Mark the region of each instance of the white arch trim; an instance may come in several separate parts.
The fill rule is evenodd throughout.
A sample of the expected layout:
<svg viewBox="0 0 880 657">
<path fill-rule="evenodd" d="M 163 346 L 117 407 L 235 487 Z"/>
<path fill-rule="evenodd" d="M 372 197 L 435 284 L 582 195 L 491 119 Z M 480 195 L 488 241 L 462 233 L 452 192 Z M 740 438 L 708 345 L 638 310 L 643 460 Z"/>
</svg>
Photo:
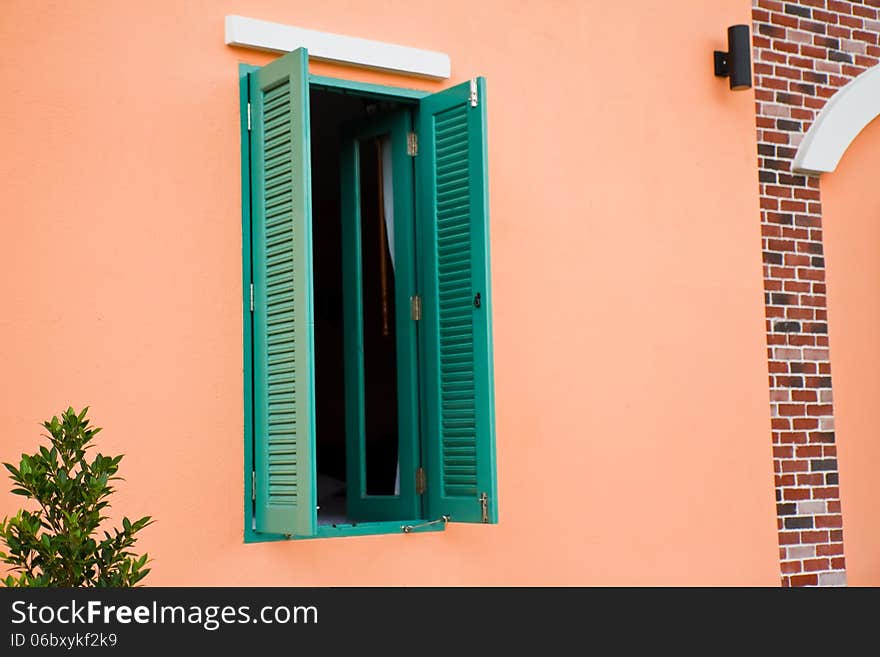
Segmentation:
<svg viewBox="0 0 880 657">
<path fill-rule="evenodd" d="M 861 74 L 839 90 L 829 99 L 809 129 L 799 147 L 793 163 L 793 169 L 798 172 L 816 175 L 834 171 L 843 154 L 859 133 L 875 118 L 880 114 L 880 64 Z"/>
</svg>

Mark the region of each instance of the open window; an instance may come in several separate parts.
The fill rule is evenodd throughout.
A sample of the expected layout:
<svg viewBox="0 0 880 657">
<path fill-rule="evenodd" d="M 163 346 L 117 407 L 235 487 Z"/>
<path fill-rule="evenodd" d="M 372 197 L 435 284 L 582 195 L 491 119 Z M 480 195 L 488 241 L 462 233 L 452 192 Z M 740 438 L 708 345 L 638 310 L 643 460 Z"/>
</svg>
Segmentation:
<svg viewBox="0 0 880 657">
<path fill-rule="evenodd" d="M 245 376 L 245 536 L 248 541 L 443 529 L 447 522 L 497 523 L 489 264 L 485 82 L 479 78 L 435 94 L 309 76 L 307 51 L 298 49 L 261 68 L 241 66 Z"/>
</svg>

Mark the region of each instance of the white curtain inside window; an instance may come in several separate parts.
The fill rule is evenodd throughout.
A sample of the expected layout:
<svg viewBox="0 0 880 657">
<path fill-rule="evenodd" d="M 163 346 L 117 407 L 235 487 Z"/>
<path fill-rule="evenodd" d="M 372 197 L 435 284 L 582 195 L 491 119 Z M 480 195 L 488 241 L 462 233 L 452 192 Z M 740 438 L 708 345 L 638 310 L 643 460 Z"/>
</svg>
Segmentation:
<svg viewBox="0 0 880 657">
<path fill-rule="evenodd" d="M 391 137 L 387 135 L 382 138 L 381 145 L 381 163 L 382 169 L 381 173 L 383 201 L 384 205 L 383 210 L 388 247 L 393 270 L 395 270 L 394 210 L 393 181 Z M 394 495 L 400 495 L 400 463 L 398 458 L 394 489 Z"/>
<path fill-rule="evenodd" d="M 395 265 L 394 217 L 393 188 L 392 153 L 390 135 L 383 136 L 381 145 L 382 177 L 384 208 L 385 225 L 390 257 L 393 270 Z"/>
</svg>

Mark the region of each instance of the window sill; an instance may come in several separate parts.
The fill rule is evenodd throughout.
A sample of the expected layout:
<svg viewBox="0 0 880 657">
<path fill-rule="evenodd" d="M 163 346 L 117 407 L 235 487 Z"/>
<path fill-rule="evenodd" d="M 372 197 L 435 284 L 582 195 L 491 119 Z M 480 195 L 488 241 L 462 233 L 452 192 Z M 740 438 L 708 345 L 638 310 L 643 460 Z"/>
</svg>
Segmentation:
<svg viewBox="0 0 880 657">
<path fill-rule="evenodd" d="M 316 536 L 293 536 L 261 534 L 248 529 L 245 533 L 245 543 L 251 543 L 290 540 L 304 540 L 320 538 L 345 537 L 390 534 L 419 533 L 443 531 L 447 523 L 443 522 L 428 523 L 424 520 L 416 520 L 371 522 L 348 524 L 318 525 Z M 404 531 L 404 527 L 411 527 L 410 531 Z"/>
</svg>

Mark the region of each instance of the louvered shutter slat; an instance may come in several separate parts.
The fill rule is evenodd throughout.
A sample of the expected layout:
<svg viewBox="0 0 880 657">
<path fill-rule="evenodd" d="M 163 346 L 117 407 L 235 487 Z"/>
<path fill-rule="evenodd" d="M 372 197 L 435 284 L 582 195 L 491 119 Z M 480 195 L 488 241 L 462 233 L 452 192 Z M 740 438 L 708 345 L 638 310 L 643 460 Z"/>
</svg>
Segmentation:
<svg viewBox="0 0 880 657">
<path fill-rule="evenodd" d="M 250 74 L 251 130 L 251 177 L 254 301 L 254 413 L 255 523 L 257 532 L 306 536 L 316 534 L 314 394 L 312 315 L 311 230 L 307 53 L 301 48 Z"/>
<path fill-rule="evenodd" d="M 428 502 L 430 516 L 448 515 L 453 522 L 497 522 L 491 329 L 491 297 L 489 286 L 488 213 L 486 186 L 486 137 L 485 84 L 481 78 L 477 82 L 479 102 L 472 106 L 470 82 L 420 100 L 418 168 L 420 179 L 419 223 L 424 236 L 426 294 L 423 345 L 426 365 Z"/>
</svg>

